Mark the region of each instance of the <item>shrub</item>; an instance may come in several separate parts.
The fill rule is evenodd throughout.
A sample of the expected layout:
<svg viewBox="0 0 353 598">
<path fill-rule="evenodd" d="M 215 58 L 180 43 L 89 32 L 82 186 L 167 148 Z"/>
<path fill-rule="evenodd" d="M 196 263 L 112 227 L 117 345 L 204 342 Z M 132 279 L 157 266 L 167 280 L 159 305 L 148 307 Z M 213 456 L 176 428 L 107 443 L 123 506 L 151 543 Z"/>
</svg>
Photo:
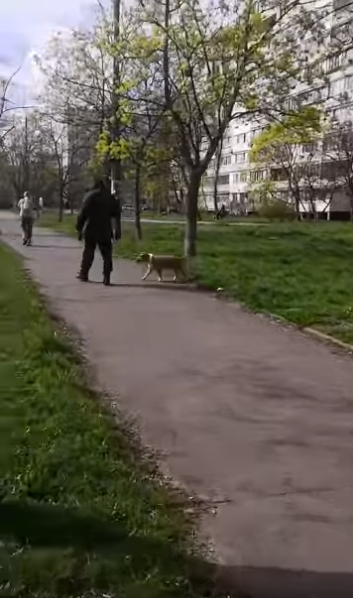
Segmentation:
<svg viewBox="0 0 353 598">
<path fill-rule="evenodd" d="M 294 209 L 286 202 L 283 200 L 275 198 L 270 198 L 272 199 L 267 199 L 260 204 L 258 208 L 258 215 L 271 221 L 276 220 L 286 221 L 294 220 L 296 216 Z"/>
</svg>

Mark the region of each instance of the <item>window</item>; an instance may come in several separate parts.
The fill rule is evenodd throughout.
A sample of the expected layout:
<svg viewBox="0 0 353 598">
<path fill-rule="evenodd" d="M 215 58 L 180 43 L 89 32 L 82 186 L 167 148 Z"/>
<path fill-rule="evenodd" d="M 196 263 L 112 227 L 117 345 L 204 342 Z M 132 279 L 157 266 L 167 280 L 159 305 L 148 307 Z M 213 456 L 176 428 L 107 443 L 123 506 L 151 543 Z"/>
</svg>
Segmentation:
<svg viewBox="0 0 353 598">
<path fill-rule="evenodd" d="M 353 89 L 353 75 L 349 75 L 344 78 L 344 90 L 347 91 Z"/>
<path fill-rule="evenodd" d="M 333 150 L 337 147 L 337 137 L 336 137 L 333 135 L 332 135 L 324 138 L 323 143 L 323 151 L 326 152 Z"/>
<path fill-rule="evenodd" d="M 230 145 L 230 137 L 228 136 L 224 138 L 223 142 L 223 146 L 225 147 L 229 147 Z"/>
<path fill-rule="evenodd" d="M 243 182 L 247 182 L 248 178 L 248 173 L 245 171 L 240 173 L 240 181 Z"/>
<path fill-rule="evenodd" d="M 234 155 L 235 160 L 235 163 L 242 163 L 246 161 L 247 152 L 239 152 Z"/>
<path fill-rule="evenodd" d="M 229 175 L 222 175 L 218 177 L 218 181 L 219 185 L 228 185 L 229 183 Z"/>
<path fill-rule="evenodd" d="M 235 173 L 234 175 L 233 173 L 233 183 L 235 183 L 239 182 L 239 173 Z"/>
<path fill-rule="evenodd" d="M 264 179 L 265 175 L 265 171 L 263 170 L 256 170 L 258 171 L 254 171 L 250 172 L 250 180 L 253 182 L 259 181 Z"/>
<path fill-rule="evenodd" d="M 332 81 L 330 84 L 330 96 L 336 97 L 339 96 L 342 91 L 342 81 L 340 80 L 335 80 L 337 81 Z"/>
<path fill-rule="evenodd" d="M 307 153 L 312 154 L 316 151 L 317 147 L 317 144 L 313 143 L 309 144 L 304 144 L 302 147 L 304 153 Z"/>
<path fill-rule="evenodd" d="M 227 193 L 219 193 L 221 194 L 217 194 L 217 199 L 220 203 L 227 204 L 228 204 L 229 200 L 229 194 Z"/>
<path fill-rule="evenodd" d="M 275 181 L 282 181 L 287 179 L 287 174 L 284 168 L 272 168 L 270 174 L 270 180 Z"/>
<path fill-rule="evenodd" d="M 334 69 L 339 67 L 340 62 L 339 57 L 340 59 L 339 54 L 335 54 L 337 55 L 331 56 L 328 60 L 327 67 L 329 71 L 334 70 Z"/>
<path fill-rule="evenodd" d="M 347 62 L 347 52 L 343 52 L 330 56 L 327 60 L 326 68 L 328 72 L 330 72 L 339 68 L 339 67 Z"/>
<path fill-rule="evenodd" d="M 248 133 L 243 133 L 235 136 L 235 143 L 238 144 L 242 143 L 240 144 L 246 143 L 248 137 Z"/>
<path fill-rule="evenodd" d="M 309 91 L 299 93 L 296 97 L 297 102 L 299 106 L 319 103 L 323 100 L 325 92 L 324 86 L 316 89 Z"/>
<path fill-rule="evenodd" d="M 230 165 L 232 160 L 231 161 L 232 157 L 231 155 L 227 155 L 223 157 L 221 161 L 221 164 L 225 166 Z"/>
</svg>

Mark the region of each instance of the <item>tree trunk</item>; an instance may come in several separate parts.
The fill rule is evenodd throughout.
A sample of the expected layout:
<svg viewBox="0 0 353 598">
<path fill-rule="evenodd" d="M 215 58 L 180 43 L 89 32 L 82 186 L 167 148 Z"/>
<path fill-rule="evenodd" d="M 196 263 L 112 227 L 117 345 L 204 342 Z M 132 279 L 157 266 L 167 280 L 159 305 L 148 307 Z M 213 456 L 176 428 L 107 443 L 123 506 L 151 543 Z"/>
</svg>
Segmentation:
<svg viewBox="0 0 353 598">
<path fill-rule="evenodd" d="M 63 221 L 64 207 L 64 199 L 63 194 L 64 193 L 60 192 L 59 205 L 59 213 L 58 218 L 60 223 L 61 222 Z"/>
<path fill-rule="evenodd" d="M 140 241 L 142 240 L 142 234 L 140 214 L 140 176 L 140 165 L 137 165 L 135 172 L 135 231 L 137 239 Z"/>
<path fill-rule="evenodd" d="M 297 193 L 294 194 L 295 204 L 295 209 L 297 220 L 301 222 L 302 218 L 300 210 L 300 198 Z"/>
<path fill-rule="evenodd" d="M 184 252 L 186 256 L 195 256 L 196 254 L 197 228 L 198 212 L 198 198 L 201 181 L 201 177 L 199 174 L 191 173 L 186 196 L 186 225 L 184 245 Z"/>
<path fill-rule="evenodd" d="M 213 197 L 214 209 L 216 215 L 218 211 L 218 185 L 219 175 L 221 163 L 223 147 L 223 136 L 218 147 L 217 148 L 215 158 L 215 174 L 214 178 Z"/>
<path fill-rule="evenodd" d="M 214 181 L 213 195 L 214 211 L 216 215 L 218 211 L 218 173 L 217 171 L 215 172 Z"/>
</svg>

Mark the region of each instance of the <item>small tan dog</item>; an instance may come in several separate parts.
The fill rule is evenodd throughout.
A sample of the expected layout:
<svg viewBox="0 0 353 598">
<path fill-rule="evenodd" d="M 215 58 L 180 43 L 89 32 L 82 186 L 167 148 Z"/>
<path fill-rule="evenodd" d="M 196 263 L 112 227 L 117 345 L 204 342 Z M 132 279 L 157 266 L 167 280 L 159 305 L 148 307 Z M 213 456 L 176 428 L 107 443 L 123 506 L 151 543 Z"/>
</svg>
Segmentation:
<svg viewBox="0 0 353 598">
<path fill-rule="evenodd" d="M 186 282 L 188 278 L 187 258 L 185 256 L 179 257 L 164 255 L 157 255 L 150 253 L 142 253 L 137 257 L 136 262 L 147 263 L 147 268 L 146 272 L 142 278 L 144 281 L 153 271 L 157 272 L 159 282 L 163 282 L 163 270 L 170 270 L 174 272 L 173 282 L 181 282 L 178 277 L 181 273 L 182 277 L 182 281 Z"/>
</svg>

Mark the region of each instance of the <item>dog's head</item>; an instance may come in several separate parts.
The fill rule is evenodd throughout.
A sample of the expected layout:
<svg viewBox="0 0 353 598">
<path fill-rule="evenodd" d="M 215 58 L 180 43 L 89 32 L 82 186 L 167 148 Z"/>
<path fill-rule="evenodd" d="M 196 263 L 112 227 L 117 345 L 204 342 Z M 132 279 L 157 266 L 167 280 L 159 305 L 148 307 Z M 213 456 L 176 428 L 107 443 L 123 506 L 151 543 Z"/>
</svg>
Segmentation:
<svg viewBox="0 0 353 598">
<path fill-rule="evenodd" d="M 135 261 L 141 263 L 145 262 L 149 262 L 150 260 L 150 254 L 148 253 L 141 253 L 136 259 Z"/>
</svg>

